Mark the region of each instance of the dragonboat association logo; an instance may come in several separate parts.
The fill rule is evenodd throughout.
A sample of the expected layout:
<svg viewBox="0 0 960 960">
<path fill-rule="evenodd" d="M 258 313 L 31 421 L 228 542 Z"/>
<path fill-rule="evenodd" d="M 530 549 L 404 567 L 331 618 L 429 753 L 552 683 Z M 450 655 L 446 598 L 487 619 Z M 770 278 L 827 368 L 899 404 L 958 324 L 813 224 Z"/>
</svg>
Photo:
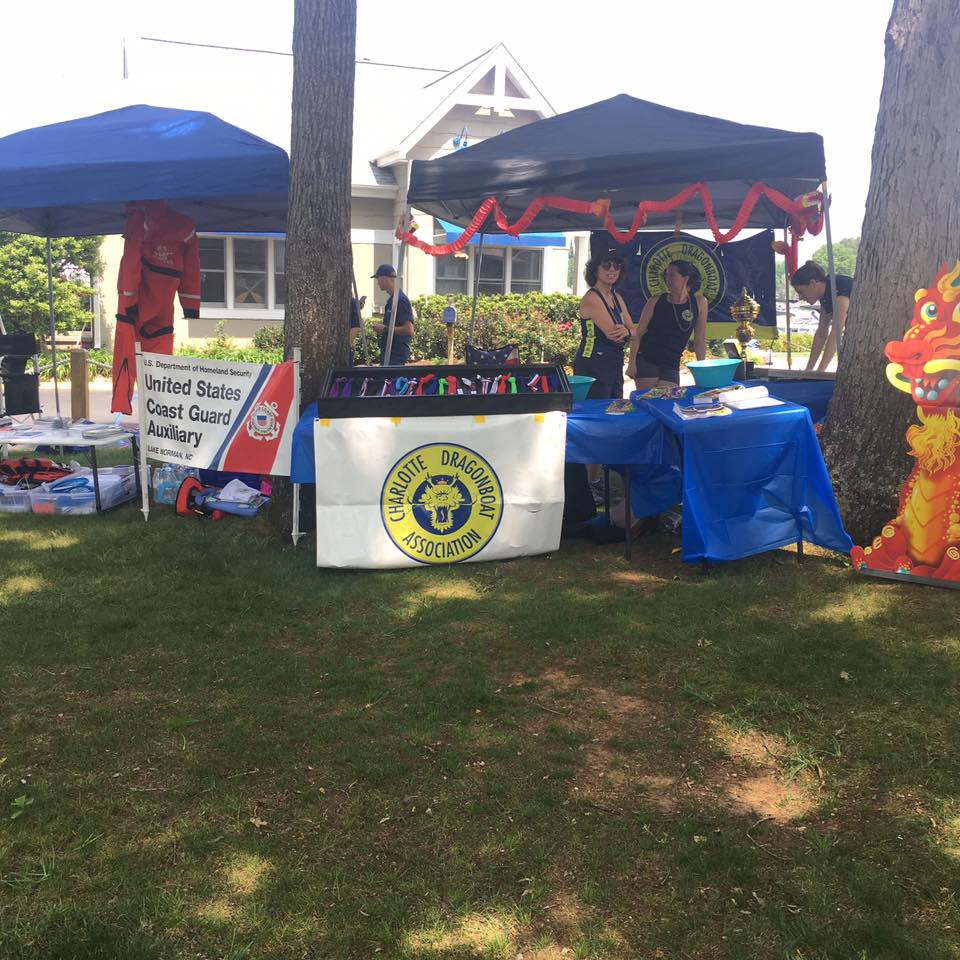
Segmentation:
<svg viewBox="0 0 960 960">
<path fill-rule="evenodd" d="M 483 457 L 466 447 L 450 443 L 430 443 L 411 450 L 395 463 L 387 475 L 381 493 L 381 515 L 385 530 L 398 549 L 420 563 L 445 563 L 465 560 L 476 555 L 493 539 L 502 517 L 503 501 L 501 484 L 494 470 Z"/>
<path fill-rule="evenodd" d="M 271 441 L 276 439 L 280 432 L 281 426 L 278 411 L 279 404 L 275 402 L 264 402 L 255 405 L 246 422 L 246 429 L 249 436 L 257 441 Z"/>
<path fill-rule="evenodd" d="M 658 242 L 645 252 L 640 263 L 640 283 L 644 297 L 648 299 L 667 292 L 664 277 L 665 270 L 672 261 L 683 260 L 692 263 L 700 275 L 700 286 L 697 291 L 705 297 L 711 310 L 723 299 L 726 286 L 726 275 L 721 263 L 707 244 L 690 237 L 672 237 Z"/>
</svg>

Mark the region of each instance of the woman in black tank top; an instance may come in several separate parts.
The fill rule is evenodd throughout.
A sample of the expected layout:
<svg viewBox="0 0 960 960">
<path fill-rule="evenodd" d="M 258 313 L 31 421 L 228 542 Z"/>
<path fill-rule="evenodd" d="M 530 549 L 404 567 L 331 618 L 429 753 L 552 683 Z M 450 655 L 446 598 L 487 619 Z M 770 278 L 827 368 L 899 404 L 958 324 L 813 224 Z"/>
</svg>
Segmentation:
<svg viewBox="0 0 960 960">
<path fill-rule="evenodd" d="M 635 328 L 623 298 L 615 291 L 614 285 L 620 278 L 623 266 L 622 254 L 615 247 L 600 256 L 592 257 L 586 265 L 585 278 L 591 286 L 580 302 L 581 341 L 573 362 L 575 374 L 594 377 L 588 397 L 592 399 L 613 397 L 619 399 L 623 397 L 624 348 L 630 339 Z"/>
<path fill-rule="evenodd" d="M 703 360 L 706 354 L 707 303 L 705 297 L 690 290 L 691 280 L 698 281 L 699 275 L 694 266 L 687 261 L 678 260 L 670 262 L 664 274 L 667 293 L 649 299 L 644 306 L 637 327 L 639 334 L 632 344 L 626 376 L 634 378 L 638 390 L 679 384 L 679 367 L 681 355 L 692 337 L 697 358 Z"/>
</svg>

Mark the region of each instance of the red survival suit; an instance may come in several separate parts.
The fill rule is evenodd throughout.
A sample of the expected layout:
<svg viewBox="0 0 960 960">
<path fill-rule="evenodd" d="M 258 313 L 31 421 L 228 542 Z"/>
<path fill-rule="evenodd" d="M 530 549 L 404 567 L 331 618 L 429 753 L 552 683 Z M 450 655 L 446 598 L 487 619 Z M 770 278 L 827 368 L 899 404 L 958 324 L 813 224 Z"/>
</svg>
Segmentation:
<svg viewBox="0 0 960 960">
<path fill-rule="evenodd" d="M 136 377 L 135 346 L 139 341 L 145 351 L 170 355 L 173 349 L 173 299 L 178 294 L 185 318 L 199 318 L 200 282 L 199 249 L 194 222 L 162 201 L 144 201 L 129 205 L 124 234 L 124 249 L 118 279 L 118 308 L 114 347 L 112 411 L 130 414 L 133 390 Z"/>
</svg>

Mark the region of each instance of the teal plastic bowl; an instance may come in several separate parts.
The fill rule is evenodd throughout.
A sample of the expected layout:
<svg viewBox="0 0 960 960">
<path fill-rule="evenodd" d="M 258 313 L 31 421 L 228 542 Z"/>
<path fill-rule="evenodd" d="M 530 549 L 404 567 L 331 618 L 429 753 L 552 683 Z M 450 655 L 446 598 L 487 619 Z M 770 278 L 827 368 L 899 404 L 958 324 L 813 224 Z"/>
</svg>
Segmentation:
<svg viewBox="0 0 960 960">
<path fill-rule="evenodd" d="M 686 365 L 692 375 L 697 386 L 704 389 L 716 388 L 731 385 L 737 367 L 743 362 L 738 359 L 725 359 L 710 359 L 699 361 L 690 361 Z"/>
<path fill-rule="evenodd" d="M 591 385 L 595 382 L 595 378 L 589 376 L 577 375 L 572 375 L 567 377 L 572 393 L 573 401 L 581 401 L 586 399 Z"/>
</svg>

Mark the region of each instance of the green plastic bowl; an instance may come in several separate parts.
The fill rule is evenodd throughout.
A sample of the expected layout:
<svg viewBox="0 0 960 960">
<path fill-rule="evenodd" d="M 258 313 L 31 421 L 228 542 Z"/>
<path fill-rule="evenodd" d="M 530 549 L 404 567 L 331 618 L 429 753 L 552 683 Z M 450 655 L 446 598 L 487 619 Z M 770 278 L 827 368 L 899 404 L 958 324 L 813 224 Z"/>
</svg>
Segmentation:
<svg viewBox="0 0 960 960">
<path fill-rule="evenodd" d="M 686 365 L 692 375 L 697 386 L 704 389 L 710 389 L 731 385 L 736 369 L 743 362 L 739 359 L 725 359 L 710 359 L 699 361 L 690 361 Z"/>
<path fill-rule="evenodd" d="M 581 401 L 586 399 L 591 385 L 595 382 L 595 378 L 589 376 L 579 375 L 571 375 L 567 377 L 572 393 L 573 401 Z"/>
</svg>

